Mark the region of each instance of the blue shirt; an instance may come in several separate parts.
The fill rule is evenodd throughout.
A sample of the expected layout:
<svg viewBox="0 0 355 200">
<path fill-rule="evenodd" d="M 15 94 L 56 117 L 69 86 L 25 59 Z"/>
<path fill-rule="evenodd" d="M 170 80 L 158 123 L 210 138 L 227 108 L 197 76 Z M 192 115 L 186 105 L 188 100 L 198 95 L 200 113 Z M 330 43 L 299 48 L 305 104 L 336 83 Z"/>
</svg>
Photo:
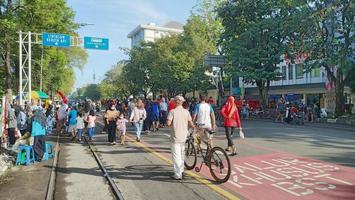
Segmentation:
<svg viewBox="0 0 355 200">
<path fill-rule="evenodd" d="M 72 125 L 76 125 L 77 123 L 77 111 L 75 110 L 71 110 L 69 114 L 69 124 Z"/>
<path fill-rule="evenodd" d="M 37 122 L 33 121 L 32 123 L 32 127 L 31 136 L 38 136 L 45 135 L 45 127 L 41 126 L 41 124 Z"/>
</svg>

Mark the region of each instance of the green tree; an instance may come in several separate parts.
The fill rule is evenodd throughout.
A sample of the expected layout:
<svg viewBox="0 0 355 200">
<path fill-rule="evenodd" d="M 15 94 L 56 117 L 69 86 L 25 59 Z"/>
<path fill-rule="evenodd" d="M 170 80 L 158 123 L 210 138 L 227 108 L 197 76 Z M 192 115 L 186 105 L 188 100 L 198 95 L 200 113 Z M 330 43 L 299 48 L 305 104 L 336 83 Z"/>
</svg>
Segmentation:
<svg viewBox="0 0 355 200">
<path fill-rule="evenodd" d="M 77 90 L 77 94 L 81 93 L 83 94 L 79 96 L 83 99 L 87 99 L 98 100 L 101 98 L 101 94 L 99 88 L 97 84 L 90 84 L 78 89 Z"/>
<path fill-rule="evenodd" d="M 204 73 L 207 69 L 203 67 L 203 59 L 206 54 L 215 54 L 217 50 L 217 31 L 211 32 L 214 28 L 209 25 L 213 22 L 212 18 L 204 14 L 205 12 L 201 12 L 201 14 L 192 14 L 184 27 L 184 33 L 180 35 L 175 34 L 159 39 L 154 42 L 142 43 L 139 47 L 134 47 L 127 52 L 129 59 L 123 70 L 122 75 L 128 87 L 126 88 L 133 94 L 146 94 L 150 92 L 156 93 L 162 90 L 166 91 L 171 96 L 177 94 L 184 94 L 199 89 L 205 89 L 212 86 L 208 78 Z"/>
<path fill-rule="evenodd" d="M 123 76 L 122 75 L 123 68 L 124 68 L 126 64 L 126 60 L 122 60 L 115 65 L 113 65 L 111 69 L 107 72 L 106 72 L 104 80 L 99 84 L 99 90 L 102 98 L 125 97 L 124 96 L 128 95 L 127 92 L 128 89 L 125 84 L 124 80 L 125 80 Z"/>
<path fill-rule="evenodd" d="M 207 69 L 203 65 L 205 55 L 216 54 L 217 52 L 217 41 L 219 34 L 216 30 L 211 35 L 211 31 L 214 30 L 214 25 L 210 26 L 209 25 L 212 21 L 212 19 L 205 19 L 198 15 L 192 14 L 188 20 L 187 24 L 184 26 L 183 47 L 189 56 L 193 58 L 194 66 L 192 74 L 189 81 L 189 88 L 194 90 L 199 89 L 212 87 L 208 77 L 204 74 Z"/>
<path fill-rule="evenodd" d="M 303 11 L 301 17 L 307 20 L 299 21 L 299 34 L 295 35 L 296 37 L 292 38 L 292 48 L 294 52 L 306 52 L 310 53 L 310 57 L 305 64 L 310 69 L 318 67 L 322 67 L 326 70 L 328 79 L 335 83 L 336 102 L 335 113 L 336 116 L 340 116 L 344 113 L 345 107 L 344 87 L 355 74 L 355 39 L 355 2 L 351 0 L 330 0 L 318 1 L 310 0 L 301 7 Z"/>
<path fill-rule="evenodd" d="M 243 77 L 244 82 L 255 84 L 258 88 L 260 99 L 263 106 L 267 106 L 268 92 L 271 80 L 279 80 L 280 74 L 278 65 L 282 60 L 282 55 L 286 53 L 287 49 L 287 40 L 289 33 L 287 21 L 296 9 L 292 10 L 296 6 L 293 1 L 284 1 L 272 0 L 268 1 L 238 0 L 231 0 L 222 4 L 218 9 L 218 13 L 224 27 L 224 31 L 220 38 L 223 50 L 227 58 L 232 64 L 228 70 L 231 73 Z"/>
<path fill-rule="evenodd" d="M 17 90 L 19 68 L 17 58 L 18 60 L 18 36 L 17 31 L 41 33 L 46 32 L 67 33 L 76 36 L 75 30 L 79 28 L 78 24 L 74 22 L 74 11 L 67 5 L 65 0 L 44 0 L 40 1 L 26 0 L 0 0 L 0 66 L 4 66 L 5 70 L 1 75 L 5 75 L 6 79 L 0 90 L 7 88 L 11 88 Z M 75 80 L 73 71 L 73 67 L 82 69 L 86 62 L 87 58 L 87 54 L 83 49 L 77 48 L 61 49 L 53 50 L 53 47 L 46 47 L 44 48 L 40 45 L 33 45 L 32 50 L 33 70 L 32 68 L 33 82 L 33 89 L 39 89 L 39 81 L 41 57 L 43 51 L 43 69 L 44 71 L 43 82 L 50 82 L 53 76 L 58 77 L 57 84 L 54 84 L 52 89 L 59 89 L 69 93 Z M 59 55 L 53 55 L 54 50 Z M 51 87 L 44 87 L 48 91 Z M 55 72 L 58 74 L 51 75 Z"/>
</svg>

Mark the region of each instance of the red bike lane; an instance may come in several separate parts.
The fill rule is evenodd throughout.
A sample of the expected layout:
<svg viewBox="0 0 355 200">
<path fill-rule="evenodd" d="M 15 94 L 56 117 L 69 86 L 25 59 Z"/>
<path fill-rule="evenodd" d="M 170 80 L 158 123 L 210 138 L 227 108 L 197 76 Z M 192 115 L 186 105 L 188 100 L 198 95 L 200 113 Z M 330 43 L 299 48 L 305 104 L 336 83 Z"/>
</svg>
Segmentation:
<svg viewBox="0 0 355 200">
<path fill-rule="evenodd" d="M 235 156 L 230 158 L 232 169 L 232 173 L 229 181 L 223 184 L 215 184 L 233 194 L 238 194 L 246 199 L 259 200 L 274 200 L 278 199 L 303 200 L 319 199 L 324 200 L 337 200 L 341 199 L 348 200 L 355 200 L 355 169 L 305 157 L 299 156 L 285 152 L 273 151 L 273 152 L 261 155 L 257 155 L 241 157 Z M 171 158 L 170 154 L 162 152 L 158 146 L 143 141 L 142 144 L 154 150 L 167 159 Z M 213 179 L 207 166 L 203 166 L 201 170 L 198 174 L 204 177 L 212 182 Z M 244 142 L 252 148 L 257 146 Z M 258 147 L 256 148 L 272 150 L 266 147 Z"/>
</svg>

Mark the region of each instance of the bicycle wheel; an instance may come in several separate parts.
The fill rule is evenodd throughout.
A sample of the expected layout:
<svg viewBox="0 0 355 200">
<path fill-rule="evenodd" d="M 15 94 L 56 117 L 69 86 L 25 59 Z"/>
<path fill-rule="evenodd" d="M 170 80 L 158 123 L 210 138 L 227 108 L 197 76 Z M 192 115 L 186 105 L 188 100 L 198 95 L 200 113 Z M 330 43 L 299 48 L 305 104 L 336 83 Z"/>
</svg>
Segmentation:
<svg viewBox="0 0 355 200">
<path fill-rule="evenodd" d="M 194 169 L 195 166 L 197 162 L 197 158 L 196 149 L 192 140 L 187 140 L 185 144 L 185 157 L 184 164 L 186 169 L 189 170 Z"/>
<path fill-rule="evenodd" d="M 222 183 L 227 182 L 231 174 L 231 166 L 229 158 L 226 152 L 220 147 L 216 147 L 211 148 L 208 159 L 209 163 L 208 167 L 210 168 L 210 172 L 213 177 L 217 182 Z"/>
</svg>

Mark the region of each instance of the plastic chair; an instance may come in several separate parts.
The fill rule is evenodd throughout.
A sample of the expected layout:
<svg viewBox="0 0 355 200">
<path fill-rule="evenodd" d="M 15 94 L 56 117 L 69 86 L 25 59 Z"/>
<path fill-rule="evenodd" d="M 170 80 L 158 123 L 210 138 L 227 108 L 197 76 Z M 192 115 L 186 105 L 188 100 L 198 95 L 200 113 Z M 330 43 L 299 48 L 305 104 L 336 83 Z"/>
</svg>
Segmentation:
<svg viewBox="0 0 355 200">
<path fill-rule="evenodd" d="M 29 146 L 25 145 L 26 146 L 19 146 L 18 148 L 18 152 L 16 160 L 16 165 L 24 164 L 26 165 L 30 165 L 30 164 L 35 162 L 34 151 L 32 147 L 33 146 Z"/>
<path fill-rule="evenodd" d="M 45 160 L 49 160 L 49 158 L 53 158 L 54 156 L 53 144 L 48 142 L 46 142 L 45 145 L 44 161 Z"/>
</svg>

